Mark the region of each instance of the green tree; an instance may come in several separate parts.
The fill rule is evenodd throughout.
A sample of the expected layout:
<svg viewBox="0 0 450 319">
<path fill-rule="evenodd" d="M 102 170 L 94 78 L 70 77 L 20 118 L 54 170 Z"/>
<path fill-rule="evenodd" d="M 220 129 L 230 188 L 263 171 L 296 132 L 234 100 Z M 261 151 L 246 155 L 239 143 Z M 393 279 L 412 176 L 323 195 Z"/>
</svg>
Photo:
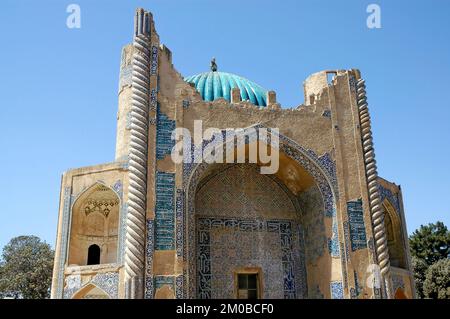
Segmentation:
<svg viewBox="0 0 450 319">
<path fill-rule="evenodd" d="M 438 221 L 434 224 L 431 223 L 426 226 L 421 225 L 420 229 L 416 230 L 410 237 L 410 246 L 412 255 L 426 262 L 429 266 L 441 259 L 448 258 L 450 254 L 450 233 L 447 228 L 443 223 Z"/>
<path fill-rule="evenodd" d="M 425 298 L 440 299 L 450 299 L 450 259 L 446 258 L 438 261 L 429 267 L 426 273 L 426 278 L 423 284 L 423 290 Z"/>
<path fill-rule="evenodd" d="M 414 276 L 416 289 L 417 297 L 420 298 L 424 298 L 423 287 L 426 275 L 426 272 L 428 268 L 428 264 L 423 260 L 414 256 L 412 256 L 412 265 Z"/>
<path fill-rule="evenodd" d="M 41 299 L 49 297 L 52 273 L 54 253 L 50 246 L 35 236 L 20 236 L 12 239 L 3 249 L 2 258 L 0 262 L 0 298 L 6 297 L 32 299 Z"/>
</svg>

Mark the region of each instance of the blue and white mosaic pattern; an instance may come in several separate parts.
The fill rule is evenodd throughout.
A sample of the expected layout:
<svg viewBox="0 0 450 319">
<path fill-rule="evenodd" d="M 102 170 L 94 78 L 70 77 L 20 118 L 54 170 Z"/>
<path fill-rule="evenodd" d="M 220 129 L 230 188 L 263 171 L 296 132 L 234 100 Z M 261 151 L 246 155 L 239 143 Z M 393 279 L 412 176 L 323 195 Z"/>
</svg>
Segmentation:
<svg viewBox="0 0 450 319">
<path fill-rule="evenodd" d="M 81 285 L 81 281 L 79 275 L 74 275 L 67 277 L 67 285 L 64 291 L 63 299 L 71 299 L 75 293 L 79 291 L 83 288 L 91 284 L 101 289 L 107 294 L 110 299 L 118 299 L 118 290 L 119 274 L 115 272 L 108 272 L 106 273 L 99 273 L 94 276 L 91 280 L 83 285 Z M 79 280 L 73 280 L 73 278 L 77 278 Z"/>
<path fill-rule="evenodd" d="M 301 298 L 306 298 L 308 293 L 307 279 L 306 266 L 306 255 L 304 235 L 304 231 L 302 225 L 298 224 L 298 236 L 299 244 L 298 242 L 299 248 L 298 250 L 299 254 L 299 262 L 297 266 L 297 270 L 296 273 L 300 275 L 300 280 L 297 280 L 297 282 L 300 282 L 297 288 L 297 296 Z"/>
<path fill-rule="evenodd" d="M 121 180 L 117 180 L 111 187 L 116 194 L 119 198 L 121 204 L 119 213 L 118 246 L 118 264 L 122 264 L 124 260 L 125 248 L 125 244 L 126 222 L 126 218 L 128 210 L 128 205 L 123 199 L 123 184 Z"/>
<path fill-rule="evenodd" d="M 176 294 L 176 299 L 184 299 L 184 275 L 180 275 L 175 278 Z"/>
<path fill-rule="evenodd" d="M 58 273 L 56 295 L 57 298 L 63 298 L 64 280 L 64 269 L 67 257 L 67 251 L 69 231 L 70 220 L 71 204 L 71 187 L 64 187 L 62 219 L 62 227 L 60 247 L 60 251 L 58 265 Z"/>
<path fill-rule="evenodd" d="M 171 250 L 175 249 L 175 221 L 174 210 L 175 174 L 156 171 L 156 206 L 155 215 L 156 237 L 155 241 L 156 249 L 161 250 Z"/>
<path fill-rule="evenodd" d="M 176 245 L 177 257 L 183 257 L 184 255 L 183 235 L 184 229 L 184 221 L 183 217 L 184 205 L 184 193 L 182 189 L 177 189 L 176 192 Z"/>
<path fill-rule="evenodd" d="M 154 220 L 150 219 L 147 219 L 146 242 L 146 265 L 145 284 L 145 288 L 144 299 L 153 299 L 154 293 L 154 287 L 153 266 L 152 268 L 153 263 L 154 249 Z"/>
<path fill-rule="evenodd" d="M 149 106 L 150 110 L 156 110 L 158 105 L 157 97 L 158 91 L 156 88 L 152 88 L 150 91 L 150 104 Z"/>
<path fill-rule="evenodd" d="M 340 256 L 339 245 L 338 231 L 337 222 L 336 218 L 333 218 L 332 227 L 332 238 L 328 238 L 328 246 L 330 254 L 333 257 L 338 257 Z"/>
<path fill-rule="evenodd" d="M 380 184 L 379 185 L 379 192 L 381 201 L 383 201 L 386 199 L 391 203 L 396 211 L 397 214 L 400 214 L 400 205 L 398 196 L 390 191 L 390 190 L 384 187 Z"/>
<path fill-rule="evenodd" d="M 265 221 L 261 220 L 245 219 L 217 218 L 198 218 L 198 224 L 199 228 L 198 233 L 198 254 L 197 258 L 198 262 L 198 289 L 197 296 L 201 299 L 210 299 L 212 295 L 211 288 L 211 281 L 212 277 L 211 270 L 210 241 L 210 230 L 213 228 L 224 228 L 233 229 L 234 231 L 251 232 L 259 231 L 264 232 L 277 232 L 279 235 L 282 254 L 282 261 L 284 288 L 284 296 L 287 300 L 296 298 L 296 292 L 294 276 L 294 260 L 292 254 L 292 229 L 290 221 L 269 220 Z"/>
<path fill-rule="evenodd" d="M 338 281 L 332 281 L 334 282 L 330 282 L 330 286 L 331 296 L 332 299 L 344 299 L 343 289 L 342 282 Z"/>
<path fill-rule="evenodd" d="M 171 135 L 176 126 L 175 121 L 170 119 L 164 114 L 160 112 L 158 107 L 157 117 L 156 124 L 157 122 L 156 143 L 156 159 L 160 160 L 163 159 L 166 155 L 170 155 L 175 142 L 175 141 L 171 139 Z"/>
<path fill-rule="evenodd" d="M 342 255 L 341 256 L 341 262 L 342 272 L 343 278 L 344 288 L 347 288 L 348 286 L 348 278 L 347 265 L 346 261 L 348 260 L 348 256 L 343 252 L 345 252 L 344 243 L 340 242 L 340 251 Z"/>
<path fill-rule="evenodd" d="M 357 251 L 355 250 L 367 248 L 366 232 L 365 228 L 363 211 L 362 200 L 360 199 L 356 201 L 351 201 L 347 202 L 348 223 L 349 227 L 350 239 L 352 251 Z"/>
<path fill-rule="evenodd" d="M 107 293 L 110 298 L 113 299 L 117 299 L 118 297 L 118 282 L 119 274 L 114 272 L 110 272 L 106 273 L 102 273 L 96 274 L 90 283 L 91 283 L 98 287 Z"/>
<path fill-rule="evenodd" d="M 150 73 L 151 75 L 155 75 L 157 74 L 158 66 L 158 47 L 156 46 L 152 46 L 151 59 L 151 68 Z"/>
</svg>

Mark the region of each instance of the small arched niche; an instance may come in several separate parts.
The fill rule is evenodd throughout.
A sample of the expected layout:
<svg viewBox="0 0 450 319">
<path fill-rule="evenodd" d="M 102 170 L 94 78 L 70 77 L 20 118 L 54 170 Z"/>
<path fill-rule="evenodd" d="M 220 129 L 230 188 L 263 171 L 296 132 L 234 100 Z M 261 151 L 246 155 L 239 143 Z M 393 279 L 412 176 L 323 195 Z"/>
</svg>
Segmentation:
<svg viewBox="0 0 450 319">
<path fill-rule="evenodd" d="M 88 258 L 87 265 L 93 265 L 100 264 L 100 257 L 101 251 L 99 246 L 95 244 L 92 245 L 88 247 Z"/>
<path fill-rule="evenodd" d="M 84 192 L 76 201 L 73 206 L 72 213 L 72 218 L 69 247 L 69 255 L 68 262 L 69 266 L 74 265 L 81 266 L 85 265 L 106 264 L 117 262 L 117 251 L 118 227 L 120 200 L 114 191 L 104 185 L 97 183 Z"/>
</svg>

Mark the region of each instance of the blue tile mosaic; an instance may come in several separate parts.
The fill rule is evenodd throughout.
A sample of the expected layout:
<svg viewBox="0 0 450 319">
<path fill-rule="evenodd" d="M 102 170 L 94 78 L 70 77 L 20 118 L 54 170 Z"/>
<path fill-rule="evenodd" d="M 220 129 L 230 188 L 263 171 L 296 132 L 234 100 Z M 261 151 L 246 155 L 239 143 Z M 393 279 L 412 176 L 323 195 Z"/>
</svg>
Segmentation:
<svg viewBox="0 0 450 319">
<path fill-rule="evenodd" d="M 334 282 L 330 282 L 330 286 L 331 296 L 332 299 L 344 299 L 343 290 L 342 282 L 338 281 L 332 281 Z"/>
<path fill-rule="evenodd" d="M 158 66 L 158 47 L 156 46 L 152 46 L 151 57 L 151 68 L 150 73 L 151 75 L 155 75 L 157 74 Z"/>
<path fill-rule="evenodd" d="M 147 219 L 146 228 L 147 226 L 146 233 L 146 261 L 145 286 L 145 290 L 144 299 L 153 299 L 154 293 L 153 265 L 154 247 L 155 247 L 154 242 L 155 231 L 154 228 L 154 220 L 150 219 Z"/>
<path fill-rule="evenodd" d="M 150 104 L 149 106 L 150 110 L 156 110 L 158 105 L 157 98 L 158 90 L 156 88 L 152 88 L 150 91 Z"/>
<path fill-rule="evenodd" d="M 177 299 L 184 299 L 184 275 L 180 275 L 175 278 L 176 300 Z"/>
<path fill-rule="evenodd" d="M 94 276 L 90 283 L 91 283 L 98 287 L 108 294 L 108 296 L 112 299 L 117 299 L 118 297 L 118 292 L 119 274 L 114 272 L 110 272 L 106 273 L 99 273 Z"/>
<path fill-rule="evenodd" d="M 350 239 L 352 251 L 357 251 L 355 250 L 367 248 L 366 232 L 365 228 L 363 211 L 362 200 L 360 199 L 356 201 L 351 201 L 347 202 L 347 208 L 349 231 Z"/>
<path fill-rule="evenodd" d="M 146 274 L 150 276 L 151 274 L 152 276 L 152 267 L 154 251 L 154 238 L 155 234 L 154 225 L 154 220 L 150 219 L 147 219 L 146 228 L 147 226 L 146 235 Z"/>
<path fill-rule="evenodd" d="M 328 248 L 331 256 L 334 257 L 340 257 L 339 246 L 338 231 L 337 222 L 336 218 L 333 218 L 332 227 L 332 238 L 328 238 Z"/>
<path fill-rule="evenodd" d="M 81 275 L 69 275 L 66 279 L 67 284 L 64 290 L 63 299 L 71 299 L 79 291 L 83 288 L 89 285 L 93 285 L 101 289 L 107 294 L 110 299 L 118 299 L 118 294 L 119 274 L 115 272 L 109 272 L 105 273 L 98 273 L 90 280 L 84 283 L 81 280 Z"/>
<path fill-rule="evenodd" d="M 341 242 L 340 245 L 341 259 L 341 263 L 343 278 L 344 288 L 347 288 L 348 286 L 348 279 L 347 264 L 346 262 L 348 259 L 347 255 L 343 252 L 345 252 L 344 243 Z"/>
<path fill-rule="evenodd" d="M 177 189 L 176 192 L 176 246 L 177 256 L 179 257 L 183 257 L 184 255 L 184 246 L 183 242 L 184 230 L 184 222 L 183 218 L 184 202 L 184 193 L 182 189 Z"/>
<path fill-rule="evenodd" d="M 159 160 L 164 159 L 165 155 L 170 155 L 173 148 L 175 144 L 175 141 L 171 139 L 171 135 L 176 126 L 175 121 L 170 119 L 164 114 L 160 112 L 158 107 L 156 123 L 157 123 L 156 142 L 156 158 Z"/>
<path fill-rule="evenodd" d="M 269 220 L 265 221 L 261 220 L 247 219 L 215 218 L 199 218 L 198 223 L 199 227 L 197 239 L 198 255 L 197 254 L 198 284 L 197 297 L 201 299 L 211 299 L 211 281 L 212 277 L 211 270 L 210 241 L 210 228 L 230 228 L 236 231 L 248 231 L 252 232 L 257 231 L 278 232 L 280 237 L 280 245 L 282 253 L 283 281 L 284 285 L 284 299 L 296 299 L 296 292 L 294 274 L 294 259 L 292 253 L 292 227 L 290 221 Z"/>
<path fill-rule="evenodd" d="M 155 222 L 156 234 L 155 245 L 157 250 L 171 250 L 175 249 L 175 218 L 174 214 L 175 180 L 175 174 L 156 171 L 156 195 Z"/>
<path fill-rule="evenodd" d="M 155 289 L 158 289 L 165 285 L 169 285 L 173 290 L 174 286 L 174 277 L 172 276 L 155 276 Z"/>
<path fill-rule="evenodd" d="M 71 210 L 71 187 L 65 187 L 63 197 L 62 225 L 62 230 L 60 246 L 60 255 L 58 263 L 58 273 L 56 293 L 57 298 L 63 298 L 64 280 L 64 269 L 67 257 L 69 231 Z"/>
<path fill-rule="evenodd" d="M 154 297 L 154 280 L 153 276 L 150 275 L 145 277 L 145 288 L 144 299 L 153 299 Z"/>
<path fill-rule="evenodd" d="M 125 201 L 121 206 L 120 211 L 120 220 L 119 241 L 119 254 L 118 263 L 123 265 L 125 253 L 125 249 L 126 229 L 126 224 L 128 209 L 128 205 Z"/>
<path fill-rule="evenodd" d="M 390 202 L 396 211 L 397 214 L 400 214 L 400 205 L 398 196 L 390 191 L 390 190 L 384 187 L 380 184 L 379 183 L 379 188 L 380 200 L 383 201 L 386 199 Z"/>
</svg>

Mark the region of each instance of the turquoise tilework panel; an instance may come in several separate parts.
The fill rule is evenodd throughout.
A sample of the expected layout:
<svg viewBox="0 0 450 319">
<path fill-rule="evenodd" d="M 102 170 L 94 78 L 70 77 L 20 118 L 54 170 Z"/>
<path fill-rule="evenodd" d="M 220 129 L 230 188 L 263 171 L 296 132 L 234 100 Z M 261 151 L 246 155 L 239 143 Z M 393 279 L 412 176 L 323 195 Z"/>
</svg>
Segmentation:
<svg viewBox="0 0 450 319">
<path fill-rule="evenodd" d="M 333 299 L 344 299 L 343 290 L 342 282 L 338 281 L 334 281 L 330 283 L 331 297 Z"/>
<path fill-rule="evenodd" d="M 160 112 L 158 107 L 157 117 L 156 148 L 156 157 L 159 161 L 159 159 L 163 159 L 166 155 L 170 155 L 175 141 L 171 139 L 171 135 L 176 126 L 175 121 L 170 119 L 164 114 Z"/>
<path fill-rule="evenodd" d="M 356 201 L 351 201 L 347 202 L 348 223 L 349 227 L 349 232 L 351 244 L 352 251 L 357 251 L 355 250 L 367 248 L 366 232 L 365 229 L 363 211 L 362 200 L 360 199 Z"/>
<path fill-rule="evenodd" d="M 174 196 L 175 186 L 175 174 L 156 171 L 156 207 L 155 214 L 156 238 L 155 242 L 157 250 L 171 250 L 175 249 L 175 235 L 174 237 L 175 229 Z"/>
</svg>

